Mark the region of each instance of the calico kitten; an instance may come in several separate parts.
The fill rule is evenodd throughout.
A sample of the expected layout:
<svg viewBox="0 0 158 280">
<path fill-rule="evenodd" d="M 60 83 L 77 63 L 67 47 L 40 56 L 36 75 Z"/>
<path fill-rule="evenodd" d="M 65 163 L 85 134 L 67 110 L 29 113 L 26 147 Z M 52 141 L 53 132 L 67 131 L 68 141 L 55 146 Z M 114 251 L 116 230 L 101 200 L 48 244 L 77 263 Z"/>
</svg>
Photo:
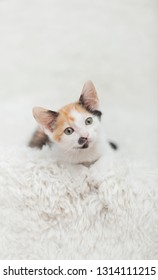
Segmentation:
<svg viewBox="0 0 158 280">
<path fill-rule="evenodd" d="M 73 163 L 83 163 L 87 162 L 90 163 L 94 162 L 100 158 L 106 151 L 108 148 L 109 143 L 114 150 L 117 148 L 115 144 L 111 142 L 110 143 L 106 142 L 103 128 L 101 124 L 101 118 L 102 114 L 99 108 L 99 102 L 96 90 L 92 82 L 88 80 L 84 85 L 81 95 L 78 102 L 72 103 L 67 105 L 63 107 L 57 112 L 46 109 L 39 107 L 33 108 L 33 115 L 39 125 L 39 127 L 34 134 L 29 144 L 30 147 L 35 147 L 42 148 L 43 145 L 47 144 L 51 146 L 54 153 L 54 157 L 58 160 Z"/>
</svg>

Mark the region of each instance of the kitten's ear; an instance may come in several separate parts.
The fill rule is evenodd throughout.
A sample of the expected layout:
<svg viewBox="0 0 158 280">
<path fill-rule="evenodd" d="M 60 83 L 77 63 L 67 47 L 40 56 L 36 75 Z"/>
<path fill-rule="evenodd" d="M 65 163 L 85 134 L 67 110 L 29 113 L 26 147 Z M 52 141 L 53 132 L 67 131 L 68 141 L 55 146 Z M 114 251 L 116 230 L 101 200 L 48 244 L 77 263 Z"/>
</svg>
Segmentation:
<svg viewBox="0 0 158 280">
<path fill-rule="evenodd" d="M 59 114 L 60 113 L 56 112 L 42 108 L 43 107 L 34 107 L 33 110 L 33 115 L 37 122 L 44 130 L 45 131 L 53 132 L 54 126 L 56 121 Z"/>
<path fill-rule="evenodd" d="M 84 85 L 82 91 L 79 101 L 81 105 L 82 104 L 87 110 L 94 111 L 92 110 L 97 110 L 99 106 L 99 102 L 96 90 L 93 83 L 91 81 L 87 81 Z"/>
</svg>

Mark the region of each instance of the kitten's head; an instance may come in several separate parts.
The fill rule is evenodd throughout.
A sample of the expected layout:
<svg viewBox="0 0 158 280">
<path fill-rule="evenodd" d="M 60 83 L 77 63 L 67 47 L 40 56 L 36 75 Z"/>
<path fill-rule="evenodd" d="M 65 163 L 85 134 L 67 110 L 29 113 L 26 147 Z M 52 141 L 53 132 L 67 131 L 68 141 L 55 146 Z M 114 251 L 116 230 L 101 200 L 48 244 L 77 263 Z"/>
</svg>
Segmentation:
<svg viewBox="0 0 158 280">
<path fill-rule="evenodd" d="M 44 131 L 50 138 L 50 139 L 58 144 L 59 147 L 65 151 L 71 151 L 87 149 L 93 146 L 97 141 L 99 136 L 100 130 L 100 119 L 102 113 L 98 110 L 99 102 L 95 88 L 91 81 L 87 81 L 84 85 L 81 95 L 78 102 L 67 105 L 62 108 L 57 112 L 45 109 L 40 107 L 34 107 L 33 112 L 34 117 L 40 126 Z"/>
</svg>

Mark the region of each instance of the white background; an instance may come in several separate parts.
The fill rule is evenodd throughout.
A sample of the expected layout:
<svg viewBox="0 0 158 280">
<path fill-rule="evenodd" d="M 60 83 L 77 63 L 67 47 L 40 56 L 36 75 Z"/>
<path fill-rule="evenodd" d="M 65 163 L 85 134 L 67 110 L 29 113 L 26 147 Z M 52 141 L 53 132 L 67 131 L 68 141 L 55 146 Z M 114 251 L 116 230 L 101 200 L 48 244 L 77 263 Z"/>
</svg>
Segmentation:
<svg viewBox="0 0 158 280">
<path fill-rule="evenodd" d="M 157 78 L 158 74 L 157 59 L 157 32 L 158 28 L 157 5 L 157 0 L 92 0 L 46 0 L 14 0 L 0 0 L 0 7 L 0 126 L 1 132 L 0 143 L 2 147 L 8 145 L 26 145 L 29 138 L 35 126 L 31 111 L 33 106 L 40 105 L 54 110 L 67 103 L 75 101 L 79 96 L 84 82 L 89 78 L 93 81 L 98 91 L 104 116 L 105 128 L 110 139 L 115 140 L 120 145 L 120 149 L 126 156 L 152 163 L 157 166 L 158 152 L 158 87 Z"/>
</svg>

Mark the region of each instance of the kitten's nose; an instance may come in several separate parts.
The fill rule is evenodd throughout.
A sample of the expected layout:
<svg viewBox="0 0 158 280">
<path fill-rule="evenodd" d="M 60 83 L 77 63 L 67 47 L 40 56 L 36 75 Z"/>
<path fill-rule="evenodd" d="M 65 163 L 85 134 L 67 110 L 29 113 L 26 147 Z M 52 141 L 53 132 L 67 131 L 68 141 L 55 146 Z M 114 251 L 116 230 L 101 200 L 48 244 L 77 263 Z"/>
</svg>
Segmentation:
<svg viewBox="0 0 158 280">
<path fill-rule="evenodd" d="M 89 138 L 85 137 L 80 137 L 78 141 L 78 142 L 80 145 L 84 144 L 87 140 Z"/>
</svg>

